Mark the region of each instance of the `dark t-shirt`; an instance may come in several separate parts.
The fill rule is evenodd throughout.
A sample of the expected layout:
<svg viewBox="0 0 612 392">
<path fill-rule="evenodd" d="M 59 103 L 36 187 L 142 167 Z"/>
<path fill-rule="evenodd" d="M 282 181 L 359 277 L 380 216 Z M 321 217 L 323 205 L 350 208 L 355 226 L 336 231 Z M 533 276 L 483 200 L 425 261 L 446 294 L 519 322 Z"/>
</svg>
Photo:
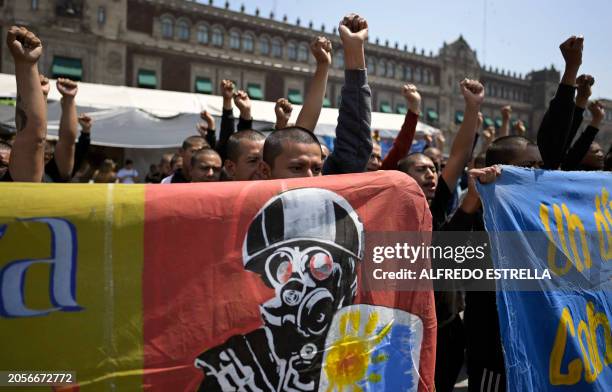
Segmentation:
<svg viewBox="0 0 612 392">
<path fill-rule="evenodd" d="M 9 170 L 7 170 L 3 177 L 0 178 L 0 182 L 13 182 L 13 180 L 10 174 Z"/>
<path fill-rule="evenodd" d="M 185 178 L 183 174 L 181 169 L 178 169 L 174 174 L 172 177 L 171 183 L 189 183 L 190 181 Z"/>
<path fill-rule="evenodd" d="M 430 210 L 432 217 L 432 231 L 438 231 L 443 226 L 447 219 L 447 215 L 449 202 L 453 199 L 453 194 L 441 175 L 439 178 L 434 197 L 430 205 Z"/>
</svg>

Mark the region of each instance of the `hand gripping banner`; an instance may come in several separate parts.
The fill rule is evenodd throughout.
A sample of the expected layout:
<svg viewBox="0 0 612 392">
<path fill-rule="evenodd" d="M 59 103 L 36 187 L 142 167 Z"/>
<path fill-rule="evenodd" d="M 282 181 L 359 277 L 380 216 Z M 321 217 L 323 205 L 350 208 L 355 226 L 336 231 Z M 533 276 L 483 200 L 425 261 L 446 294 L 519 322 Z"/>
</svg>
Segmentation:
<svg viewBox="0 0 612 392">
<path fill-rule="evenodd" d="M 359 264 L 363 262 L 367 232 L 431 231 L 431 218 L 426 201 L 417 185 L 407 176 L 397 172 L 272 181 L 174 185 L 0 184 L 0 321 L 3 339 L 0 370 L 74 371 L 79 384 L 55 390 L 247 391 L 433 391 L 436 323 L 432 292 L 366 291 L 361 283 Z"/>
</svg>

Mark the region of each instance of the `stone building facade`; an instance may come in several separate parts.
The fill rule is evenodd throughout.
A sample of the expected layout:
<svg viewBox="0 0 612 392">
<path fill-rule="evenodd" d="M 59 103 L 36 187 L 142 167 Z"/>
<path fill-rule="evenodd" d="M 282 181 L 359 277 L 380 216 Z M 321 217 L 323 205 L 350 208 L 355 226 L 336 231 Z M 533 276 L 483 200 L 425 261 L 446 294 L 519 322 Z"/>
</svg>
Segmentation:
<svg viewBox="0 0 612 392">
<path fill-rule="evenodd" d="M 230 79 L 256 99 L 274 100 L 284 96 L 298 104 L 302 100 L 314 68 L 307 44 L 317 35 L 324 35 L 331 39 L 334 47 L 333 64 L 326 94 L 325 106 L 338 107 L 343 78 L 343 60 L 340 40 L 337 31 L 298 20 L 289 23 L 286 17 L 231 10 L 222 0 L 210 1 L 205 4 L 181 0 L 0 0 L 0 17 L 3 37 L 8 26 L 15 24 L 27 26 L 40 35 L 45 47 L 40 71 L 50 76 L 67 76 L 87 82 L 145 87 L 176 91 L 218 94 L 220 79 Z M 463 100 L 457 85 L 464 77 L 478 78 L 485 84 L 487 97 L 482 110 L 488 124 L 500 124 L 500 106 L 513 105 L 513 118 L 525 121 L 532 137 L 560 80 L 560 73 L 552 68 L 519 75 L 513 72 L 485 67 L 478 62 L 476 53 L 461 36 L 455 42 L 444 44 L 437 54 L 386 42 L 370 41 L 366 46 L 367 64 L 375 111 L 403 113 L 407 110 L 399 88 L 406 81 L 418 85 L 423 97 L 423 121 L 452 133 L 462 116 Z M 13 73 L 11 58 L 4 46 L 0 51 L 0 72 Z M 611 138 L 612 118 L 610 113 L 604 125 L 607 140 Z"/>
</svg>

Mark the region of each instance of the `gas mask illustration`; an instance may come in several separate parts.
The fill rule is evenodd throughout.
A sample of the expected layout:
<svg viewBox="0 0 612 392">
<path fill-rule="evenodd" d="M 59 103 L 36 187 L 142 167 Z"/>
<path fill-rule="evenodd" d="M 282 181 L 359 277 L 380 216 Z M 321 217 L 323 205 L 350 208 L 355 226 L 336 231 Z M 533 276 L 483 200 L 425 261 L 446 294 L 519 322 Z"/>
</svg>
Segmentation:
<svg viewBox="0 0 612 392">
<path fill-rule="evenodd" d="M 246 334 L 232 337 L 223 345 L 210 349 L 198 357 L 195 366 L 205 370 L 206 376 L 200 390 L 230 390 L 238 385 L 250 385 L 256 390 L 275 390 L 312 391 L 317 390 L 325 339 L 334 315 L 340 308 L 351 305 L 357 292 L 357 267 L 363 256 L 364 240 L 364 228 L 356 212 L 346 200 L 334 192 L 317 188 L 303 188 L 284 192 L 270 199 L 259 211 L 251 222 L 242 247 L 242 260 L 245 269 L 259 275 L 265 284 L 274 290 L 274 297 L 261 304 L 262 327 Z"/>
</svg>

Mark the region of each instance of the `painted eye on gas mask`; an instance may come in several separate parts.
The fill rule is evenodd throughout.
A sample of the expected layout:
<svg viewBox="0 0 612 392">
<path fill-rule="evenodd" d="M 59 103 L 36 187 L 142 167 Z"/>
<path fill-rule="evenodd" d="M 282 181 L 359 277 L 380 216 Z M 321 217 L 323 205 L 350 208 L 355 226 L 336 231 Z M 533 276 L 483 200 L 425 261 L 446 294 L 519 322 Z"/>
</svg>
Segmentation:
<svg viewBox="0 0 612 392">
<path fill-rule="evenodd" d="M 320 281 L 327 279 L 331 274 L 333 270 L 333 261 L 330 255 L 326 253 L 319 251 L 314 251 L 309 254 L 309 268 L 312 276 L 316 279 Z"/>
<path fill-rule="evenodd" d="M 287 282 L 290 278 L 293 272 L 292 267 L 290 255 L 285 252 L 277 252 L 270 256 L 267 261 L 267 267 L 270 278 L 271 276 L 277 283 L 283 284 Z"/>
</svg>

